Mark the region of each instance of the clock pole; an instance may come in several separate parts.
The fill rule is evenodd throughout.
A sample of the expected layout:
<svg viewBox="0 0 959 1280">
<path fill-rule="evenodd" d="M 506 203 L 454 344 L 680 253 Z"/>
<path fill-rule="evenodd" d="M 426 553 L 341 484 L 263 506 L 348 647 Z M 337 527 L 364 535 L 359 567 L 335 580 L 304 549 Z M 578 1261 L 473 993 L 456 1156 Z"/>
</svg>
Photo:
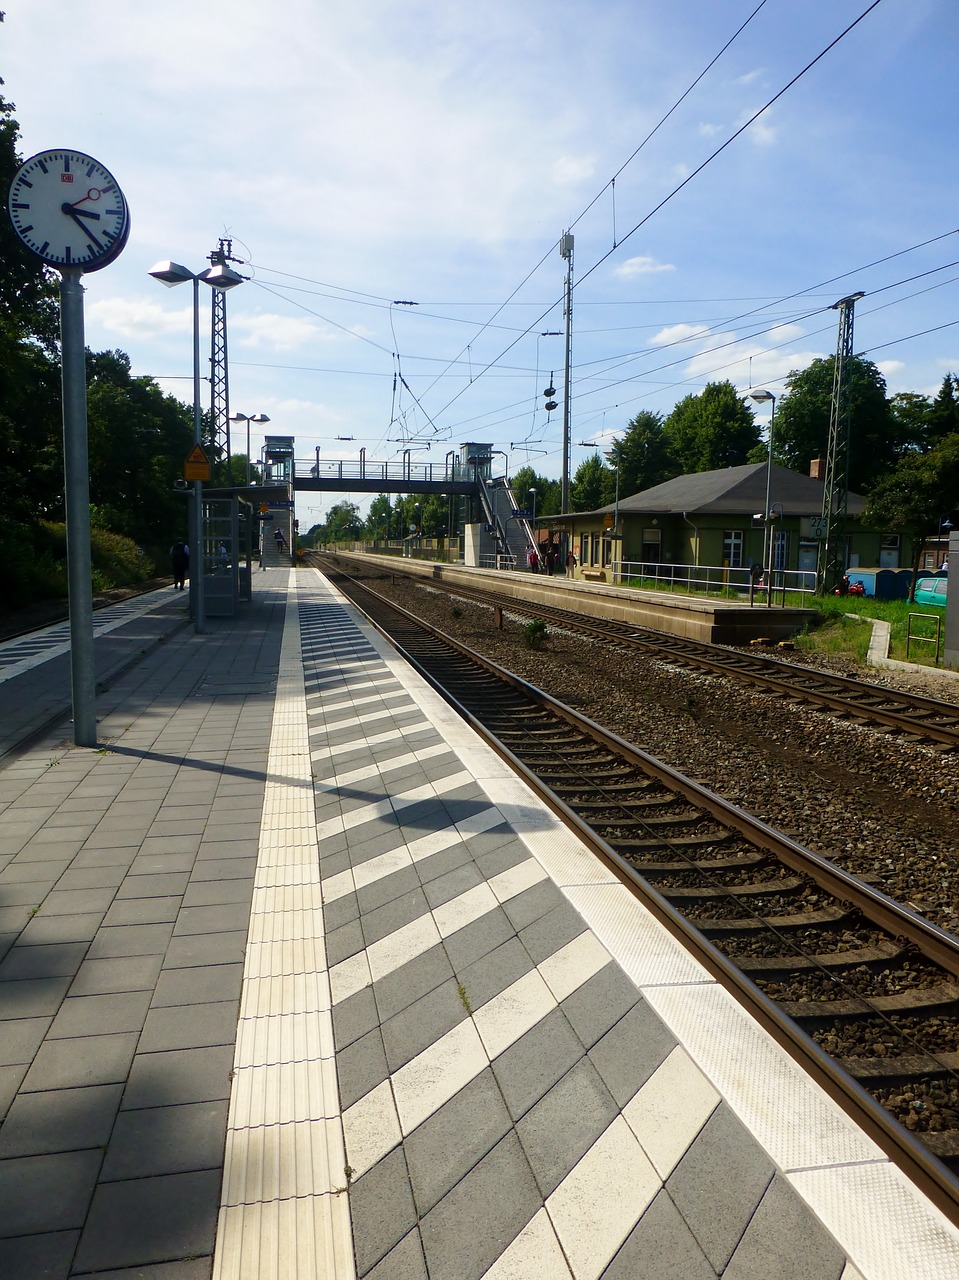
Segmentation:
<svg viewBox="0 0 959 1280">
<path fill-rule="evenodd" d="M 83 297 L 80 270 L 60 267 L 62 399 L 68 585 L 71 646 L 71 673 L 75 745 L 89 747 L 96 746 L 95 675 L 93 641 L 88 447 Z"/>
</svg>

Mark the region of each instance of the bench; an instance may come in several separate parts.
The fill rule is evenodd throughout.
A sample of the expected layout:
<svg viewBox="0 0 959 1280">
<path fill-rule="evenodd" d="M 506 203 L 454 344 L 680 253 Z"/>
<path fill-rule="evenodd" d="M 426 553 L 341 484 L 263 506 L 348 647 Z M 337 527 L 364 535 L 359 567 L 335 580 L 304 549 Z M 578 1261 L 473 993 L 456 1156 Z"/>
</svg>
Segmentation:
<svg viewBox="0 0 959 1280">
<path fill-rule="evenodd" d="M 600 569 L 583 569 L 580 576 L 587 581 L 596 582 L 606 582 L 606 575 L 604 570 Z"/>
</svg>

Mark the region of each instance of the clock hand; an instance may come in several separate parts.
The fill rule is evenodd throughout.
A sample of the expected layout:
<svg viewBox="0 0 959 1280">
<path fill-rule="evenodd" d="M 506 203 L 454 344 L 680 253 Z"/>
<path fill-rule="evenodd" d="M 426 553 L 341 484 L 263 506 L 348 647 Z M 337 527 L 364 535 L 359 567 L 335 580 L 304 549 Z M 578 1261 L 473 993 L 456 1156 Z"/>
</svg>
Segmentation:
<svg viewBox="0 0 959 1280">
<path fill-rule="evenodd" d="M 85 196 L 79 200 L 72 203 L 72 208 L 89 200 L 97 200 L 110 188 L 90 188 Z"/>
<path fill-rule="evenodd" d="M 81 212 L 76 210 L 69 204 L 62 205 L 62 211 L 72 218 L 84 234 L 97 250 L 104 250 L 104 245 L 94 235 L 90 229 L 82 219 Z"/>
<path fill-rule="evenodd" d="M 76 218 L 83 218 L 95 220 L 100 220 L 102 216 L 98 212 L 76 209 L 75 206 L 69 206 L 70 216 Z"/>
</svg>

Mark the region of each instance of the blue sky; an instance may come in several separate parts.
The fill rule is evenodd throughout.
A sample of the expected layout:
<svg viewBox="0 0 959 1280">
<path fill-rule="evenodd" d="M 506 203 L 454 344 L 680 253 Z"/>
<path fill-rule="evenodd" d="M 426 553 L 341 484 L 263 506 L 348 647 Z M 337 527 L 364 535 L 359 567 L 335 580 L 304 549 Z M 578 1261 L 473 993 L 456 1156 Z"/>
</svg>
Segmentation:
<svg viewBox="0 0 959 1280">
<path fill-rule="evenodd" d="M 891 391 L 935 392 L 946 372 L 959 372 L 959 175 L 954 157 L 959 9 L 954 0 L 885 0 L 656 213 L 654 208 L 870 6 L 862 0 L 640 0 L 574 3 L 539 0 L 284 0 L 166 0 L 162 6 L 55 0 L 5 0 L 0 70 L 21 127 L 23 156 L 61 145 L 89 152 L 114 172 L 132 207 L 132 238 L 118 262 L 85 280 L 87 344 L 128 351 L 135 369 L 186 400 L 193 394 L 190 289 L 166 290 L 146 274 L 155 261 L 171 257 L 198 271 L 224 235 L 252 279 L 228 296 L 231 412 L 269 415 L 271 433 L 295 436 L 297 456 L 396 458 L 409 446 L 414 460 L 439 462 L 464 440 L 484 441 L 548 475 L 560 475 L 562 414 L 541 409 L 551 370 L 561 406 L 564 339 L 540 335 L 563 328 L 561 233 L 574 231 L 572 470 L 590 453 L 576 442 L 611 439 L 642 408 L 668 413 L 678 399 L 717 378 L 780 393 L 786 373 L 836 349 L 836 300 L 860 289 L 854 344 L 882 368 Z M 637 147 L 745 22 L 745 28 L 634 159 Z M 312 522 L 329 503 L 312 494 L 298 514 Z"/>
</svg>

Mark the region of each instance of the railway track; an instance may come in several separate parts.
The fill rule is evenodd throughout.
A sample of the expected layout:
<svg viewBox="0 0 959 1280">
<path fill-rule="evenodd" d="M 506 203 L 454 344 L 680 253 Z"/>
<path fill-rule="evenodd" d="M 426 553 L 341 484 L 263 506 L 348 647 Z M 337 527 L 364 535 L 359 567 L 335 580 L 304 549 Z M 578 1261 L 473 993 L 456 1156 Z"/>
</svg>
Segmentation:
<svg viewBox="0 0 959 1280">
<path fill-rule="evenodd" d="M 455 583 L 426 583 L 422 578 L 410 577 L 411 583 L 529 619 L 540 619 L 555 627 L 628 649 L 654 655 L 666 662 L 741 681 L 782 700 L 815 708 L 838 718 L 872 727 L 876 731 L 903 735 L 945 751 L 959 749 L 959 707 L 933 698 L 892 690 L 864 681 L 823 672 L 772 657 L 690 640 L 615 620 L 593 618 L 572 610 Z M 323 564 L 335 558 L 325 556 Z"/>
<path fill-rule="evenodd" d="M 959 939 L 788 838 L 376 594 L 368 585 L 334 573 L 331 579 L 516 766 L 539 792 L 627 882 L 645 903 L 807 1068 L 890 1156 L 958 1223 L 959 1217 Z"/>
</svg>

